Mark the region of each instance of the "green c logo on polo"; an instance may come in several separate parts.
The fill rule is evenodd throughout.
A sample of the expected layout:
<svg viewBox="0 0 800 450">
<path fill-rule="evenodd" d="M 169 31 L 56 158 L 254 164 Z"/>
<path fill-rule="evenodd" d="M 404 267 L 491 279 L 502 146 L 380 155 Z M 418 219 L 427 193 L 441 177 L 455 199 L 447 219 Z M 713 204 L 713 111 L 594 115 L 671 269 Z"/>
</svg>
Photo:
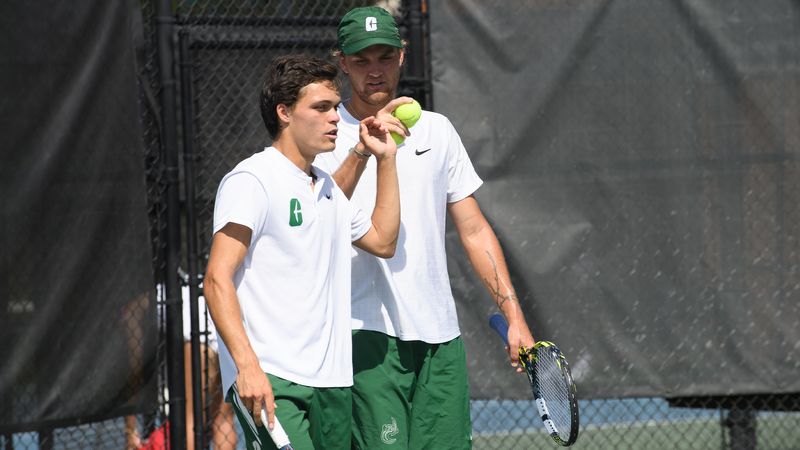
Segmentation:
<svg viewBox="0 0 800 450">
<path fill-rule="evenodd" d="M 293 197 L 290 202 L 290 210 L 289 225 L 292 227 L 300 226 L 303 222 L 301 207 L 299 200 Z"/>
</svg>

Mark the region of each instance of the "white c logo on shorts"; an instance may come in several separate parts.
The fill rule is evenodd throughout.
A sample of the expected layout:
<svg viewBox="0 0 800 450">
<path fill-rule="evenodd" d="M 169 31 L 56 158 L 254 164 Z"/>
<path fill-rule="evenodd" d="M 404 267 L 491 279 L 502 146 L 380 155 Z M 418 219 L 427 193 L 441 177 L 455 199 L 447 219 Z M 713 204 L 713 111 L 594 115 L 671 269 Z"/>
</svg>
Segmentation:
<svg viewBox="0 0 800 450">
<path fill-rule="evenodd" d="M 399 430 L 395 418 L 391 417 L 393 423 L 389 424 L 385 424 L 382 426 L 381 439 L 385 444 L 392 444 L 396 442 L 396 438 L 392 437 L 398 434 Z"/>
<path fill-rule="evenodd" d="M 377 19 L 374 17 L 369 17 L 367 18 L 366 19 L 366 31 L 376 31 L 377 29 Z"/>
</svg>

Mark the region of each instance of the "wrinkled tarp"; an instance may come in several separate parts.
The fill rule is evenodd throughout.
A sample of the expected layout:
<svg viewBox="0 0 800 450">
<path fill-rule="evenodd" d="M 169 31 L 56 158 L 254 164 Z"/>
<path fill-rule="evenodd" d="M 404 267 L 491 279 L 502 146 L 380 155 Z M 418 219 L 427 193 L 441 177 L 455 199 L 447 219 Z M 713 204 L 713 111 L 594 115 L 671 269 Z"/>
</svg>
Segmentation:
<svg viewBox="0 0 800 450">
<path fill-rule="evenodd" d="M 791 1 L 600 1 L 455 1 L 429 2 L 434 108 L 452 120 L 485 183 L 475 196 L 499 237 L 534 338 L 556 342 L 570 361 L 580 398 L 667 397 L 800 392 L 800 343 L 798 216 L 800 177 L 800 71 L 800 7 Z M 472 398 L 516 398 L 527 396 L 525 380 L 511 370 L 501 342 L 486 325 L 496 308 L 465 258 L 456 232 L 448 233 L 449 266 L 467 351 Z"/>
</svg>

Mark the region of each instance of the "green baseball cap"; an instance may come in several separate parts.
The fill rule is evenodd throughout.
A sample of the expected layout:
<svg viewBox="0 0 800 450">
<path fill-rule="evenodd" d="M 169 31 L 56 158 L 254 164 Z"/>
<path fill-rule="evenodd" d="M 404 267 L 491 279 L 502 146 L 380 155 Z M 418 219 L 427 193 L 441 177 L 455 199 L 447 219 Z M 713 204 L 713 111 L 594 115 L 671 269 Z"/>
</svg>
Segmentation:
<svg viewBox="0 0 800 450">
<path fill-rule="evenodd" d="M 397 25 L 393 17 L 383 8 L 371 6 L 367 7 L 356 8 L 347 13 L 341 21 L 338 30 L 338 44 L 345 55 L 352 55 L 372 45 L 383 44 L 403 49 Z"/>
</svg>

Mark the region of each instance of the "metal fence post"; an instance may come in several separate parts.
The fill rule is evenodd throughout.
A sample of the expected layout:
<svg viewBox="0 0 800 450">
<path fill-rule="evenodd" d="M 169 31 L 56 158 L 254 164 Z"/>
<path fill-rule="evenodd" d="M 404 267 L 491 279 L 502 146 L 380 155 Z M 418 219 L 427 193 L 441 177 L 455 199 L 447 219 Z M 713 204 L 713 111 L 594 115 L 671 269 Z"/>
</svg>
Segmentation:
<svg viewBox="0 0 800 450">
<path fill-rule="evenodd" d="M 433 110 L 430 81 L 427 75 L 426 66 L 427 42 L 425 34 L 425 19 L 424 4 L 422 0 L 403 0 L 403 17 L 401 21 L 401 28 L 409 41 L 404 64 L 405 75 L 401 79 L 401 91 L 397 95 L 409 95 L 418 100 L 424 109 Z"/>
<path fill-rule="evenodd" d="M 180 263 L 180 211 L 177 130 L 176 85 L 174 72 L 173 33 L 173 21 L 172 2 L 168 0 L 155 0 L 155 19 L 159 81 L 162 88 L 160 98 L 163 129 L 162 142 L 165 163 L 167 232 L 166 265 L 165 287 L 166 291 L 165 310 L 166 314 L 167 384 L 169 391 L 169 445 L 171 450 L 179 450 L 185 448 L 185 389 L 184 372 L 181 287 L 177 276 Z"/>
<path fill-rule="evenodd" d="M 184 155 L 184 181 L 185 197 L 187 265 L 189 277 L 191 334 L 192 405 L 195 449 L 199 450 L 205 447 L 205 423 L 202 412 L 206 409 L 203 399 L 203 388 L 202 377 L 206 375 L 202 373 L 200 344 L 199 318 L 200 314 L 198 302 L 199 292 L 198 282 L 200 278 L 198 270 L 197 237 L 196 191 L 195 186 L 197 149 L 195 141 L 194 122 L 192 60 L 190 46 L 191 35 L 186 31 L 180 31 L 179 35 L 180 73 L 181 79 Z M 207 359 L 207 349 L 205 353 Z"/>
</svg>

